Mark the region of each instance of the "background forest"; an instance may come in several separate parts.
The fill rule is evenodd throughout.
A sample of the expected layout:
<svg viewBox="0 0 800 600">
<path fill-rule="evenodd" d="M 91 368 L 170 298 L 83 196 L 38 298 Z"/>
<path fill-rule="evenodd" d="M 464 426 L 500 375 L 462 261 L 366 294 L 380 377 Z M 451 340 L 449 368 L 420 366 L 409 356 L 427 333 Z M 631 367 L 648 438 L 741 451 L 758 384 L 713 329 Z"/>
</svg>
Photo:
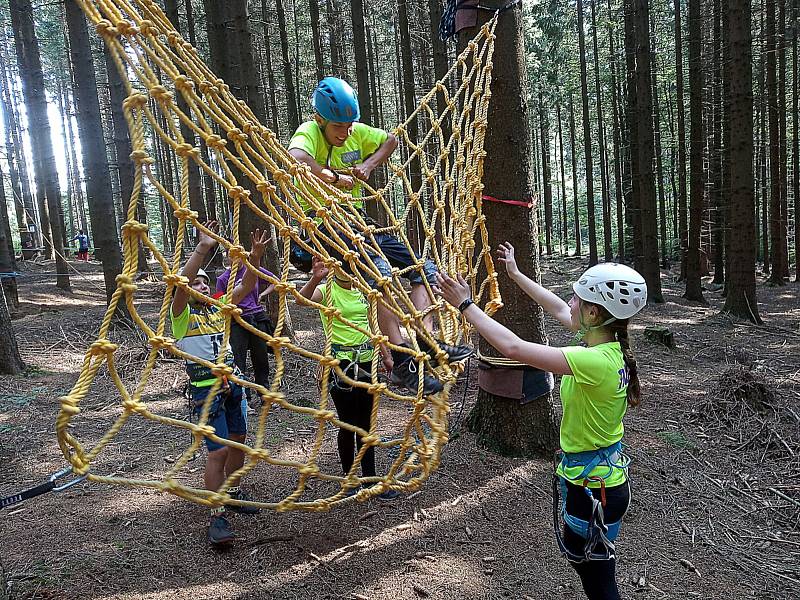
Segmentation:
<svg viewBox="0 0 800 600">
<path fill-rule="evenodd" d="M 797 269 L 796 217 L 800 184 L 798 163 L 797 4 L 783 1 L 725 2 L 718 0 L 642 2 L 638 0 L 579 2 L 549 1 L 523 2 L 527 102 L 540 252 L 632 261 L 647 276 L 652 300 L 661 301 L 658 268 L 680 263 L 688 299 L 703 301 L 700 276 L 712 269 L 715 284 L 747 288 L 743 296 L 733 294 L 727 308 L 758 323 L 754 278 L 756 264 L 774 285 L 783 285 Z M 74 2 L 38 3 L 4 0 L 0 5 L 0 98 L 2 102 L 1 229 L 0 271 L 15 273 L 13 250 L 38 248 L 51 257 L 51 235 L 60 254 L 80 229 L 87 231 L 110 284 L 120 269 L 118 230 L 132 185 L 129 136 L 120 108 L 125 96 L 118 75 Z M 364 121 L 390 130 L 412 112 L 419 98 L 444 74 L 456 52 L 456 43 L 439 38 L 439 23 L 443 8 L 439 0 L 424 2 L 237 0 L 225 3 L 169 0 L 163 6 L 176 27 L 284 144 L 309 112 L 307 100 L 317 80 L 329 73 L 344 77 L 357 86 Z M 189 203 L 202 216 L 227 218 L 227 203 L 214 179 L 191 167 Z M 169 252 L 175 240 L 174 225 L 155 189 L 145 187 L 139 218 L 148 222 L 156 243 Z M 177 194 L 178 164 L 155 137 L 148 142 L 161 180 Z M 58 286 L 69 288 L 69 267 L 57 256 Z M 13 310 L 16 300 L 14 279 L 2 279 Z M 208 149 L 195 139 L 205 158 Z"/>
</svg>

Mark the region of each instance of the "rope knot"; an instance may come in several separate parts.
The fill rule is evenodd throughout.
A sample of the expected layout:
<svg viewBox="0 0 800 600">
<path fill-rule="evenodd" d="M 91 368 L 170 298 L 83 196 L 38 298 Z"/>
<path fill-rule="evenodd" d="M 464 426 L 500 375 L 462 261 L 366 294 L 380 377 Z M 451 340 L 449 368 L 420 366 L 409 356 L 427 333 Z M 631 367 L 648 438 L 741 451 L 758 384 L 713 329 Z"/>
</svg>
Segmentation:
<svg viewBox="0 0 800 600">
<path fill-rule="evenodd" d="M 98 356 L 106 354 L 113 354 L 119 346 L 117 345 L 107 339 L 102 338 L 97 340 L 91 345 L 89 350 L 92 355 Z"/>
<path fill-rule="evenodd" d="M 228 139 L 235 143 L 239 143 L 239 144 L 243 143 L 248 140 L 248 136 L 244 133 L 243 133 L 241 129 L 237 128 L 233 128 L 227 132 Z"/>
<path fill-rule="evenodd" d="M 120 20 L 116 22 L 115 27 L 119 34 L 125 36 L 133 36 L 139 34 L 139 28 L 132 22 L 125 20 Z"/>
<path fill-rule="evenodd" d="M 197 159 L 200 154 L 200 150 L 188 143 L 185 142 L 178 145 L 175 150 L 178 155 L 183 158 L 193 158 Z"/>
<path fill-rule="evenodd" d="M 152 21 L 148 20 L 143 20 L 140 24 L 140 31 L 143 35 L 155 37 L 161 34 L 159 30 Z"/>
<path fill-rule="evenodd" d="M 231 261 L 234 262 L 238 260 L 242 261 L 246 260 L 249 256 L 249 254 L 243 246 L 236 244 L 238 245 L 231 245 L 228 251 L 228 254 Z"/>
<path fill-rule="evenodd" d="M 108 38 L 115 37 L 118 33 L 118 29 L 114 27 L 110 21 L 106 19 L 102 19 L 97 23 L 95 27 L 98 34 L 104 38 Z"/>
<path fill-rule="evenodd" d="M 368 435 L 361 438 L 362 445 L 371 446 L 377 445 L 380 441 L 380 437 L 376 435 Z"/>
<path fill-rule="evenodd" d="M 64 396 L 59 398 L 61 405 L 61 411 L 71 416 L 76 415 L 80 413 L 80 408 L 78 408 L 79 399 L 70 396 Z"/>
<path fill-rule="evenodd" d="M 133 93 L 123 100 L 123 109 L 127 109 L 131 110 L 140 109 L 146 105 L 148 100 L 146 95 L 143 93 Z"/>
<path fill-rule="evenodd" d="M 198 216 L 198 213 L 186 207 L 180 207 L 173 212 L 175 217 L 182 221 L 192 219 L 196 220 Z"/>
<path fill-rule="evenodd" d="M 151 88 L 149 92 L 151 97 L 152 97 L 157 101 L 166 104 L 171 104 L 172 100 L 172 95 L 164 86 L 160 85 L 156 85 Z"/>
<path fill-rule="evenodd" d="M 198 83 L 198 88 L 201 93 L 205 95 L 212 95 L 216 94 L 216 89 L 214 83 L 207 80 L 204 80 Z"/>
<path fill-rule="evenodd" d="M 183 39 L 178 32 L 173 30 L 173 31 L 168 32 L 167 37 L 168 43 L 172 46 L 181 46 L 183 42 Z"/>
<path fill-rule="evenodd" d="M 139 167 L 146 165 L 154 164 L 155 160 L 144 150 L 134 150 L 130 155 L 131 160 Z"/>
<path fill-rule="evenodd" d="M 304 465 L 298 468 L 298 472 L 302 475 L 312 478 L 316 477 L 319 473 L 319 467 L 315 464 L 308 465 Z"/>
<path fill-rule="evenodd" d="M 340 361 L 332 356 L 323 356 L 319 361 L 320 365 L 324 367 L 330 367 L 332 368 L 338 365 Z"/>
<path fill-rule="evenodd" d="M 147 223 L 142 223 L 136 220 L 128 220 L 121 228 L 123 234 L 132 235 L 139 233 L 146 233 L 149 229 Z"/>
<path fill-rule="evenodd" d="M 220 150 L 227 144 L 227 140 L 223 140 L 220 136 L 216 134 L 211 134 L 206 139 L 206 143 L 208 147 L 213 149 Z"/>
<path fill-rule="evenodd" d="M 189 282 L 187 277 L 181 275 L 176 273 L 169 274 L 162 275 L 162 280 L 169 285 L 177 286 L 181 285 L 188 285 Z"/>
<path fill-rule="evenodd" d="M 382 394 L 388 389 L 388 385 L 385 383 L 379 383 L 375 384 L 370 384 L 366 391 L 370 394 Z"/>
<path fill-rule="evenodd" d="M 268 196 L 273 194 L 277 192 L 277 187 L 264 179 L 257 184 L 256 189 L 264 196 Z"/>
<path fill-rule="evenodd" d="M 237 185 L 238 186 L 233 186 L 228 190 L 228 194 L 232 200 L 245 200 L 250 197 L 250 192 L 242 187 Z"/>
<path fill-rule="evenodd" d="M 241 315 L 242 311 L 238 306 L 234 304 L 227 303 L 222 305 L 219 309 L 219 311 L 225 318 L 229 318 L 233 319 L 233 317 Z"/>
<path fill-rule="evenodd" d="M 132 293 L 136 291 L 138 287 L 130 276 L 124 274 L 120 274 L 114 277 L 118 287 L 122 289 L 126 292 Z"/>
<path fill-rule="evenodd" d="M 223 377 L 230 377 L 233 373 L 233 367 L 223 363 L 218 363 L 211 368 L 211 372 L 218 378 Z"/>
<path fill-rule="evenodd" d="M 174 342 L 174 340 L 168 337 L 164 336 L 154 336 L 148 340 L 153 348 L 160 350 L 165 349 L 170 349 Z"/>
<path fill-rule="evenodd" d="M 195 86 L 192 80 L 185 75 L 180 75 L 175 78 L 174 82 L 176 90 L 183 92 L 189 92 L 193 90 Z"/>
<path fill-rule="evenodd" d="M 278 184 L 282 186 L 287 185 L 291 181 L 292 177 L 286 170 L 278 169 L 273 173 L 273 177 Z"/>
<path fill-rule="evenodd" d="M 125 411 L 133 413 L 141 411 L 141 404 L 136 400 L 131 398 L 127 398 L 122 404 Z"/>
</svg>

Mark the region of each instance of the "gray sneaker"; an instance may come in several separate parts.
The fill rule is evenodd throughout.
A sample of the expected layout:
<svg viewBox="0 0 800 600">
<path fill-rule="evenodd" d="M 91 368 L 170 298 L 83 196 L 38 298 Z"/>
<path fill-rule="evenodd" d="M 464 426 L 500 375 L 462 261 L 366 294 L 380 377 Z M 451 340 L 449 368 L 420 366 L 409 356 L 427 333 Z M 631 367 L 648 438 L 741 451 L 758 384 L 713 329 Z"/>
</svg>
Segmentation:
<svg viewBox="0 0 800 600">
<path fill-rule="evenodd" d="M 414 393 L 418 390 L 420 375 L 415 361 L 410 358 L 406 360 L 395 364 L 392 372 L 391 381 L 403 386 Z M 431 375 L 425 374 L 423 380 L 423 394 L 430 395 L 441 392 L 444 388 L 443 384 L 437 379 Z"/>
<path fill-rule="evenodd" d="M 218 547 L 230 544 L 235 538 L 228 520 L 223 513 L 213 517 L 209 525 L 207 536 L 209 543 Z"/>
</svg>

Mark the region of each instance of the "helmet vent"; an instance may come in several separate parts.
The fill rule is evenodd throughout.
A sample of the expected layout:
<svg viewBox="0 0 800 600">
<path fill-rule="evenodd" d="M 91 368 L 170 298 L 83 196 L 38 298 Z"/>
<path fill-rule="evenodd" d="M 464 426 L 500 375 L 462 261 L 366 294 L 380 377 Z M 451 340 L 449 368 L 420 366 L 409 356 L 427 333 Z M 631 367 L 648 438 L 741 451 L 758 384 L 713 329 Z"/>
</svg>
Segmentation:
<svg viewBox="0 0 800 600">
<path fill-rule="evenodd" d="M 629 304 L 628 300 L 624 298 L 620 297 L 619 300 L 620 303 L 625 305 Z"/>
<path fill-rule="evenodd" d="M 629 290 L 623 287 L 622 286 L 619 290 L 619 293 L 626 296 L 630 295 L 630 294 Z"/>
<path fill-rule="evenodd" d="M 614 281 L 610 281 L 606 283 L 606 286 L 613 291 L 615 282 Z"/>
</svg>

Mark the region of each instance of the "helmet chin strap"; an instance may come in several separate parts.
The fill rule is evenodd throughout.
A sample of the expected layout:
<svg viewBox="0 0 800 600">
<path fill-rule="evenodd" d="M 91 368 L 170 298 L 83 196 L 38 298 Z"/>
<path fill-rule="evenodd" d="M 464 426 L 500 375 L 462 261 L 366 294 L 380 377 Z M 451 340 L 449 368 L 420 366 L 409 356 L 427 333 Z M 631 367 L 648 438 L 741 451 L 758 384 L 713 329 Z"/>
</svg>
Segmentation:
<svg viewBox="0 0 800 600">
<path fill-rule="evenodd" d="M 615 317 L 611 317 L 598 325 L 590 326 L 585 323 L 582 311 L 579 310 L 580 320 L 580 324 L 581 326 L 578 332 L 576 332 L 573 338 L 573 345 L 579 344 L 590 331 L 602 328 L 612 323 L 617 320 Z"/>
</svg>

